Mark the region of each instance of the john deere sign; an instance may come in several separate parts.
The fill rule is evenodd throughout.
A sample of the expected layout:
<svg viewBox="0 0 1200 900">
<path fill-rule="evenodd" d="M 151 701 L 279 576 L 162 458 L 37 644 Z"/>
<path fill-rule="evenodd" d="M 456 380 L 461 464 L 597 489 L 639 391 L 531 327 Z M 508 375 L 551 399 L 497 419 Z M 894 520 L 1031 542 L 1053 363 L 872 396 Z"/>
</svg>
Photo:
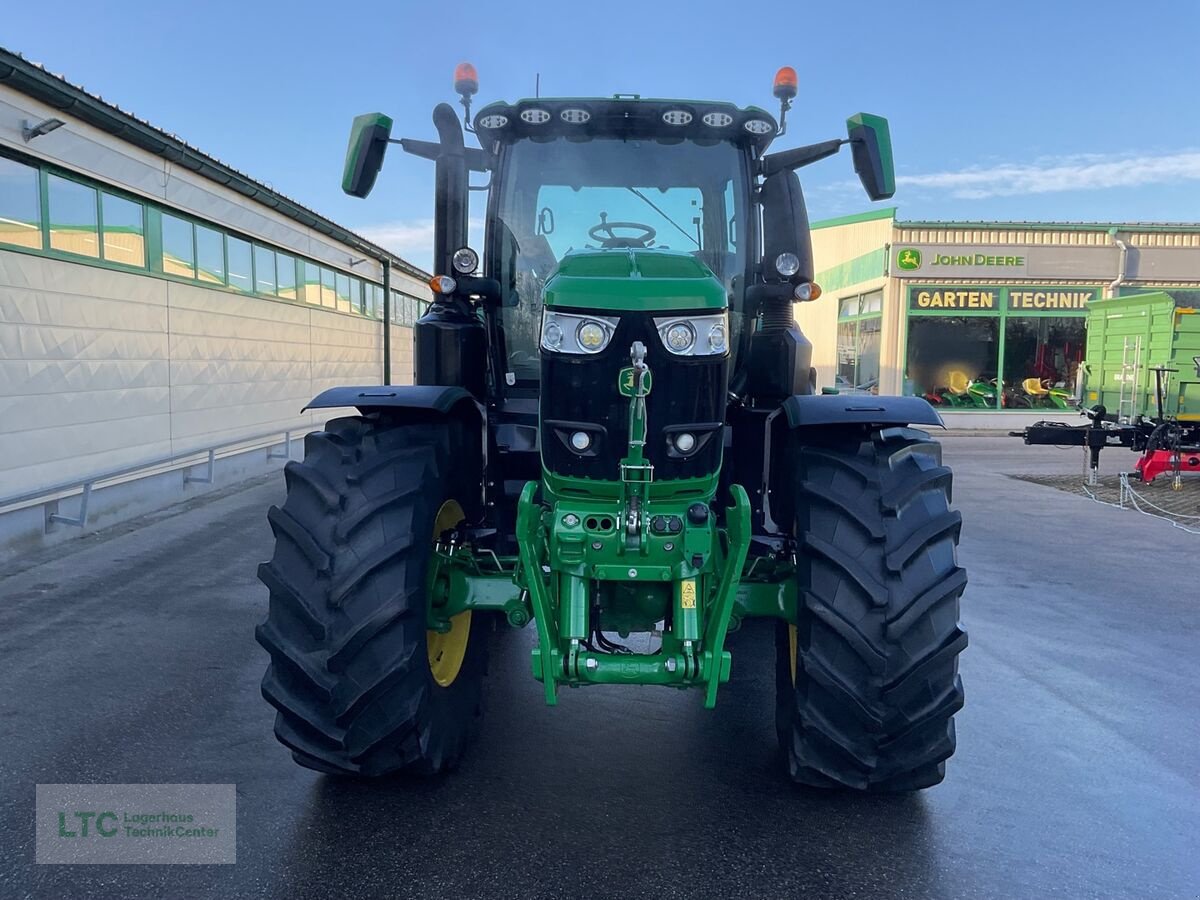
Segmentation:
<svg viewBox="0 0 1200 900">
<path fill-rule="evenodd" d="M 1022 276 L 1026 274 L 1027 261 L 1025 248 L 1001 247 L 960 247 L 945 245 L 906 246 L 898 245 L 893 252 L 893 273 L 901 277 L 921 276 L 926 277 L 994 277 L 998 275 Z"/>
<path fill-rule="evenodd" d="M 1119 259 L 1119 249 L 1110 246 L 1006 245 L 897 244 L 892 247 L 890 273 L 897 278 L 1006 280 L 1011 279 L 1077 279 L 1094 277 L 1098 280 L 1111 281 L 1116 275 Z"/>
</svg>

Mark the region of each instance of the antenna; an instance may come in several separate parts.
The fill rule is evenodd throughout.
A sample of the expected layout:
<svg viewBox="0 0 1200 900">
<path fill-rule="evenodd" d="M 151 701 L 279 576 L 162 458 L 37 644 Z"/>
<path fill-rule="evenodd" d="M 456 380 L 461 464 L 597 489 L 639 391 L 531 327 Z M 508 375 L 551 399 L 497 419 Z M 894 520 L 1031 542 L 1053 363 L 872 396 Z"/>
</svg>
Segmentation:
<svg viewBox="0 0 1200 900">
<path fill-rule="evenodd" d="M 535 98 L 540 98 L 540 73 L 535 73 Z"/>
</svg>

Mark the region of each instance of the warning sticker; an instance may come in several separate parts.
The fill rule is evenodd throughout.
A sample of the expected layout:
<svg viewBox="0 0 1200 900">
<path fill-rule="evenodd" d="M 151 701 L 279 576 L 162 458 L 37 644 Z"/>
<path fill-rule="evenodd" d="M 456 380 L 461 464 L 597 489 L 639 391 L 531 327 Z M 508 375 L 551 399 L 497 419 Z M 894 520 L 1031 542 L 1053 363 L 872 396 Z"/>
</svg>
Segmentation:
<svg viewBox="0 0 1200 900">
<path fill-rule="evenodd" d="M 681 609 L 696 609 L 696 586 L 694 578 L 681 582 Z"/>
</svg>

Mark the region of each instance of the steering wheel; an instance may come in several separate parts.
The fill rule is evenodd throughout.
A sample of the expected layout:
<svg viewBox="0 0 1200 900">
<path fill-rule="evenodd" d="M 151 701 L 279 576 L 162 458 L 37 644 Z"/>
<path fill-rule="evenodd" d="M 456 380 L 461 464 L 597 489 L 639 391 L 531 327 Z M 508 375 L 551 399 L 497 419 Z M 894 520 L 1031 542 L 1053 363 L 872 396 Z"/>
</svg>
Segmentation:
<svg viewBox="0 0 1200 900">
<path fill-rule="evenodd" d="M 646 248 L 656 235 L 656 229 L 644 224 L 633 222 L 608 222 L 606 213 L 601 212 L 601 222 L 589 229 L 588 235 L 601 243 L 601 248 Z M 637 230 L 637 234 L 630 236 L 618 236 L 613 229 Z"/>
</svg>

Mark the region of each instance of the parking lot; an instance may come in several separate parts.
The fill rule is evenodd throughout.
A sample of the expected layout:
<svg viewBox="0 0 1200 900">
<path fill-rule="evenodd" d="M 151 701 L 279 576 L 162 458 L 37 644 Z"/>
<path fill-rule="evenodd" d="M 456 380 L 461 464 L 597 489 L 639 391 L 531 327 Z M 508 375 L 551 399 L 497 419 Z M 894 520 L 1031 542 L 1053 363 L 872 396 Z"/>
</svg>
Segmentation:
<svg viewBox="0 0 1200 900">
<path fill-rule="evenodd" d="M 569 691 L 549 710 L 528 671 L 533 629 L 494 635 L 483 731 L 461 770 L 440 781 L 342 782 L 299 768 L 271 735 L 273 713 L 257 691 L 266 657 L 252 637 L 267 602 L 254 567 L 270 554 L 265 508 L 283 498 L 282 477 L 258 480 L 26 559 L 0 574 L 0 769 L 3 773 L 0 896 L 143 895 L 211 896 L 768 897 L 782 896 L 1027 897 L 1195 897 L 1200 889 L 1200 744 L 1197 577 L 1200 535 L 1007 475 L 1080 471 L 1079 451 L 1024 447 L 1015 438 L 947 437 L 964 527 L 961 556 L 971 578 L 962 607 L 971 642 L 961 661 L 968 703 L 958 718 L 959 747 L 943 784 L 919 795 L 869 797 L 805 792 L 790 785 L 779 764 L 773 726 L 773 652 L 770 625 L 749 626 L 731 638 L 734 677 L 710 712 L 697 694 L 651 688 Z M 70 782 L 232 782 L 237 784 L 238 856 L 233 866 L 36 866 L 33 861 L 33 785 Z M 1103 458 L 1108 469 L 1132 466 L 1134 454 L 1112 449 Z"/>
</svg>

